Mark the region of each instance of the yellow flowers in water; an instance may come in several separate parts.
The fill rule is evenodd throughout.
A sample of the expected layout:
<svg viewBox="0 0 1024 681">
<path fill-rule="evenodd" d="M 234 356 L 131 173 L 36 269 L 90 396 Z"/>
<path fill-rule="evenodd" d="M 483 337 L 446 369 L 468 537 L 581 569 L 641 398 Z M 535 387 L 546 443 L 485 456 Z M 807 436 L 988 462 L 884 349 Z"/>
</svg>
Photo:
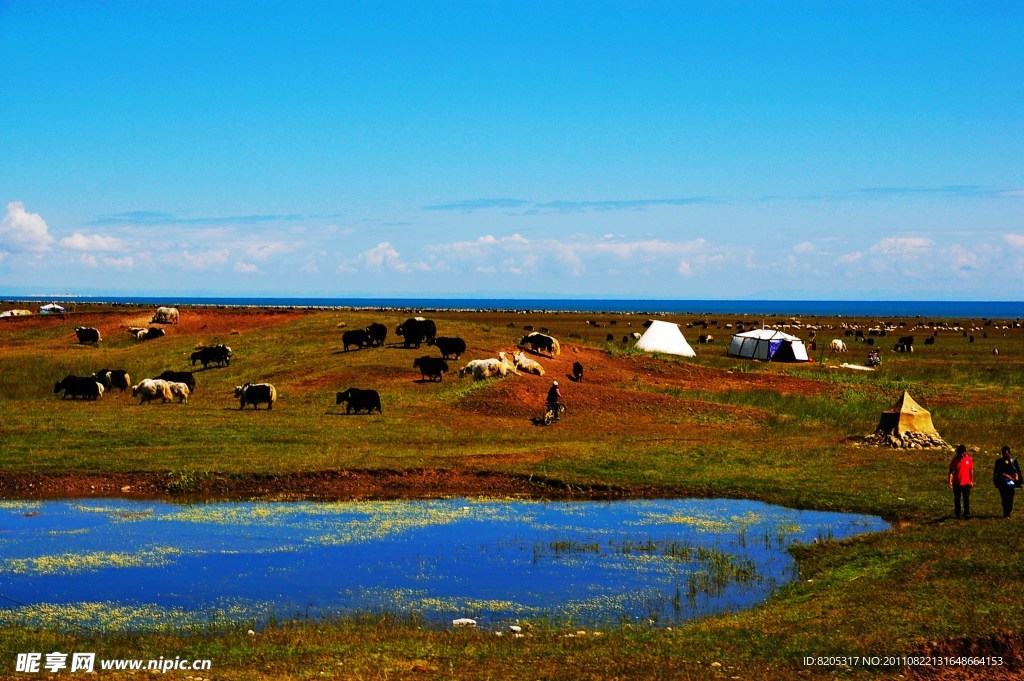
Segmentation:
<svg viewBox="0 0 1024 681">
<path fill-rule="evenodd" d="M 170 563 L 170 556 L 180 555 L 182 550 L 172 547 L 158 547 L 153 549 L 128 553 L 103 552 L 75 553 L 68 553 L 56 555 L 46 555 L 21 559 L 9 559 L 0 564 L 0 571 L 12 572 L 18 574 L 30 573 L 42 575 L 63 573 L 68 574 L 110 568 L 149 567 L 159 567 Z"/>
</svg>

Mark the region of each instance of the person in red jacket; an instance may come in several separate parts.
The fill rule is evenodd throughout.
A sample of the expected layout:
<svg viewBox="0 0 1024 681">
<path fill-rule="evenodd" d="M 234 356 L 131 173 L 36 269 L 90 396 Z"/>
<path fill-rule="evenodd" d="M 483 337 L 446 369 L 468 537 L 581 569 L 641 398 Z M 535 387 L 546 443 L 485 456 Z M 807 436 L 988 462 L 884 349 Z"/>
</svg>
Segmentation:
<svg viewBox="0 0 1024 681">
<path fill-rule="evenodd" d="M 956 518 L 961 518 L 961 501 L 963 509 L 963 519 L 971 518 L 970 507 L 970 494 L 973 487 L 974 477 L 974 463 L 963 444 L 957 446 L 954 457 L 949 464 L 949 473 L 948 477 L 949 485 L 954 494 L 954 513 Z"/>
</svg>

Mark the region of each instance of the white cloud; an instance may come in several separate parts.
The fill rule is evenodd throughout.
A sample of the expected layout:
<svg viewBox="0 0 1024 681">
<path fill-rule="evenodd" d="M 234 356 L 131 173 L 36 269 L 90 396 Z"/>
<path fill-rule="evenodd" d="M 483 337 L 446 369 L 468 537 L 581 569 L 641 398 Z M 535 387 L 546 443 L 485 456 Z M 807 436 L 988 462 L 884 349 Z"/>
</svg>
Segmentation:
<svg viewBox="0 0 1024 681">
<path fill-rule="evenodd" d="M 463 241 L 434 245 L 428 249 L 439 254 L 443 257 L 449 257 L 457 259 L 477 260 L 487 257 L 495 248 L 521 250 L 530 246 L 531 242 L 516 232 L 510 236 L 499 239 L 490 234 L 479 237 L 476 241 Z"/>
<path fill-rule="evenodd" d="M 589 254 L 599 254 L 606 255 L 626 261 L 635 260 L 649 261 L 681 255 L 686 255 L 698 252 L 706 246 L 706 241 L 701 238 L 686 242 L 677 242 L 654 239 L 650 240 L 628 241 L 611 241 L 603 240 L 597 243 L 581 242 L 566 245 L 582 256 Z"/>
<path fill-rule="evenodd" d="M 863 258 L 864 254 L 863 252 L 852 252 L 838 257 L 836 263 L 844 265 L 849 265 L 857 263 Z"/>
<path fill-rule="evenodd" d="M 269 242 L 269 243 L 249 245 L 246 249 L 246 254 L 250 259 L 262 262 L 275 255 L 286 252 L 290 249 L 285 243 L 279 242 Z"/>
<path fill-rule="evenodd" d="M 103 236 L 95 234 L 91 235 L 85 235 L 80 232 L 75 232 L 72 236 L 61 239 L 57 245 L 66 249 L 82 251 L 118 251 L 125 250 L 126 246 L 122 240 L 116 237 Z"/>
<path fill-rule="evenodd" d="M 92 255 L 88 253 L 83 253 L 78 256 L 78 261 L 82 264 L 86 266 L 94 268 L 98 266 L 98 262 L 96 258 Z"/>
<path fill-rule="evenodd" d="M 901 258 L 914 257 L 928 253 L 933 245 L 933 240 L 923 237 L 885 237 L 877 244 L 871 247 L 870 252 L 892 257 Z"/>
<path fill-rule="evenodd" d="M 804 241 L 794 246 L 793 251 L 798 254 L 814 252 L 815 246 L 812 242 L 808 241 Z"/>
<path fill-rule="evenodd" d="M 48 250 L 55 240 L 49 233 L 47 224 L 39 214 L 27 212 L 21 201 L 16 201 L 7 204 L 7 214 L 0 223 L 0 251 L 21 252 L 42 252 Z"/>
<path fill-rule="evenodd" d="M 125 271 L 131 271 L 134 267 L 134 261 L 133 257 L 129 255 L 122 258 L 115 258 L 105 257 L 102 261 L 105 266 L 115 269 Z"/>
<path fill-rule="evenodd" d="M 951 250 L 952 261 L 951 262 L 951 268 L 958 276 L 966 276 L 978 268 L 979 257 L 977 253 L 968 250 L 960 246 L 954 246 Z"/>
<path fill-rule="evenodd" d="M 187 250 L 182 252 L 182 258 L 187 265 L 195 269 L 203 269 L 225 265 L 228 261 L 230 255 L 228 249 L 220 249 L 216 250 L 206 251 L 196 254 L 191 254 Z"/>
<path fill-rule="evenodd" d="M 1016 248 L 1024 248 L 1024 234 L 1008 234 L 1003 235 L 1004 240 L 1009 244 Z"/>
<path fill-rule="evenodd" d="M 403 260 L 400 253 L 388 242 L 381 242 L 376 246 L 361 253 L 354 258 L 342 262 L 338 267 L 338 271 L 344 273 L 353 273 L 360 269 L 376 271 L 390 270 L 404 274 L 431 271 L 432 267 L 424 262 L 418 262 L 408 263 Z"/>
<path fill-rule="evenodd" d="M 474 240 L 429 246 L 428 250 L 437 261 L 435 269 L 444 269 L 449 261 L 468 264 L 471 271 L 519 274 L 545 269 L 550 274 L 567 274 L 578 277 L 589 271 L 635 271 L 641 265 L 657 268 L 660 264 L 668 273 L 674 270 L 682 276 L 691 276 L 701 267 L 719 263 L 724 259 L 722 253 L 714 251 L 704 238 L 687 241 L 672 241 L 657 239 L 626 240 L 607 233 L 596 239 L 582 235 L 559 240 L 553 239 L 530 240 L 515 232 L 509 236 L 497 238 L 489 233 Z"/>
<path fill-rule="evenodd" d="M 247 263 L 239 261 L 234 264 L 233 269 L 236 272 L 247 274 L 260 273 L 259 268 L 255 264 Z"/>
<path fill-rule="evenodd" d="M 376 246 L 364 252 L 357 257 L 367 268 L 379 270 L 385 266 L 399 272 L 407 272 L 408 268 L 402 261 L 399 252 L 388 242 L 381 242 Z"/>
</svg>

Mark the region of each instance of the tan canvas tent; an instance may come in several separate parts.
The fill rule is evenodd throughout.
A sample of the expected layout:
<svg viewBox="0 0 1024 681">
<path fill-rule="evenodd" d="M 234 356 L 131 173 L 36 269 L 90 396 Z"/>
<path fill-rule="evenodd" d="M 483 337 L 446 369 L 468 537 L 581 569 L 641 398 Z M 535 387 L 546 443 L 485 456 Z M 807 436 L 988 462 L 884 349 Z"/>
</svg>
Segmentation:
<svg viewBox="0 0 1024 681">
<path fill-rule="evenodd" d="M 933 424 L 930 413 L 922 407 L 910 396 L 908 392 L 904 390 L 903 394 L 893 407 L 882 412 L 876 431 L 901 437 L 907 433 L 914 433 L 939 437 L 938 433 Z"/>
</svg>

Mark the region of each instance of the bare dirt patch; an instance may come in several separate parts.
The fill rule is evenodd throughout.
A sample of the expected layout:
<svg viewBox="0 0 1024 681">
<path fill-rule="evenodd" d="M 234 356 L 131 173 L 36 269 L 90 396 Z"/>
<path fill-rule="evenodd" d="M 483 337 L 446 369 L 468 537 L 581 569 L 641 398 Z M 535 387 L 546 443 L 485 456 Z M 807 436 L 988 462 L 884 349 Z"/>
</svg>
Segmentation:
<svg viewBox="0 0 1024 681">
<path fill-rule="evenodd" d="M 199 474 L 187 477 L 172 473 L 150 472 L 98 474 L 35 474 L 0 471 L 0 497 L 12 499 L 38 499 L 106 497 L 158 499 L 333 500 L 474 497 L 506 497 L 548 499 L 613 499 L 652 495 L 654 491 L 599 485 L 578 486 L 542 477 L 485 472 L 427 469 L 407 470 L 335 470 L 273 475 L 245 475 Z"/>
</svg>

